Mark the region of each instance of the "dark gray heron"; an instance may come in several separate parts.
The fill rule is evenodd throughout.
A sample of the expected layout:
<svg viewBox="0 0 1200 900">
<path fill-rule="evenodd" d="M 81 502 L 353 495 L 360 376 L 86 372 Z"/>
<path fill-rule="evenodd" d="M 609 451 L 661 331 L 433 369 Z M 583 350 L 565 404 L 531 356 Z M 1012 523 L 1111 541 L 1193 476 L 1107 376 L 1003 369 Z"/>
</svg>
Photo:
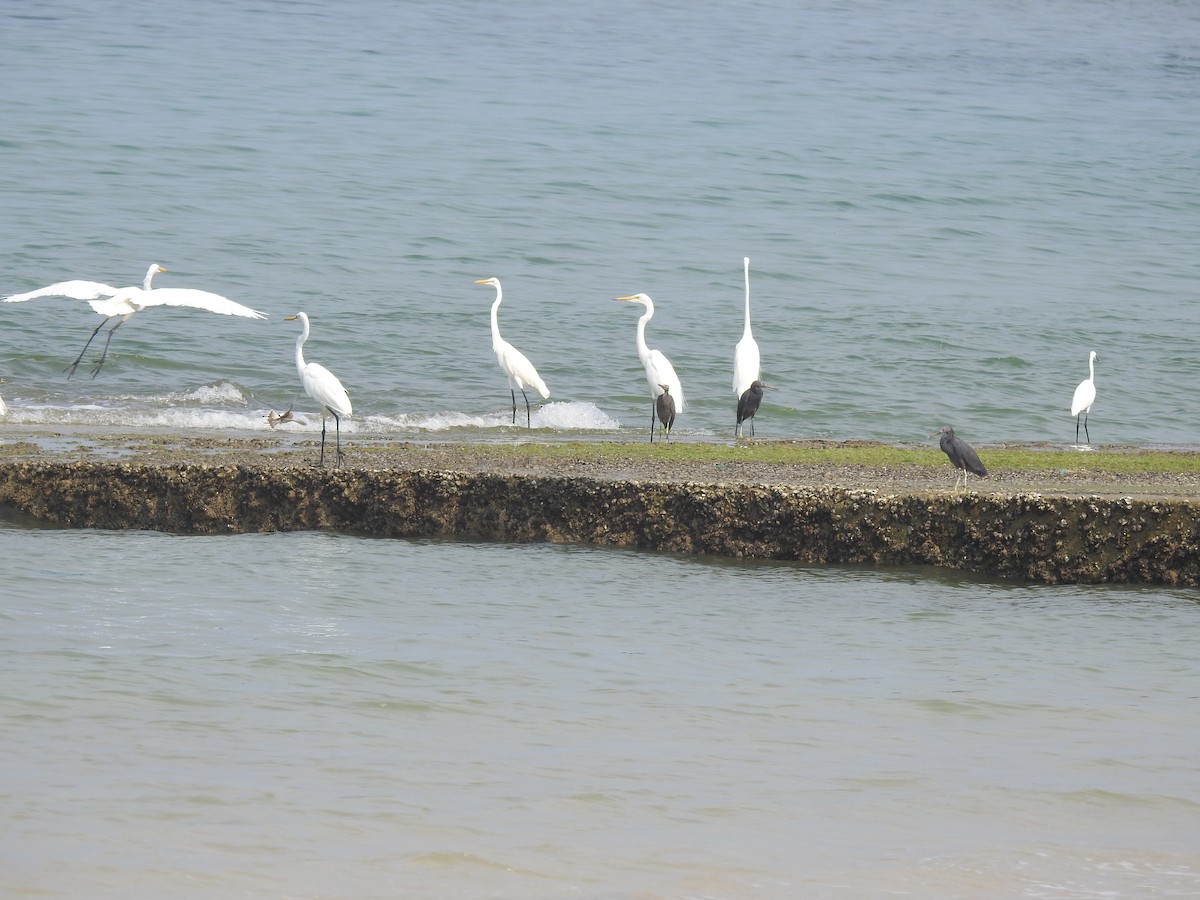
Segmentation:
<svg viewBox="0 0 1200 900">
<path fill-rule="evenodd" d="M 1089 358 L 1089 376 L 1076 387 L 1072 400 L 1071 413 L 1076 419 L 1076 441 L 1078 445 L 1078 435 L 1080 423 L 1080 416 L 1082 415 L 1085 435 L 1090 445 L 1090 436 L 1087 429 L 1087 418 L 1096 397 L 1096 390 L 1094 382 L 1094 362 L 1097 357 L 1096 351 L 1090 351 Z"/>
<path fill-rule="evenodd" d="M 960 472 L 965 489 L 968 473 L 972 473 L 980 477 L 987 477 L 988 473 L 975 450 L 967 443 L 956 436 L 952 427 L 944 426 L 930 436 L 941 436 L 939 442 L 940 449 L 945 453 L 956 470 L 955 488 L 957 489 Z"/>
<path fill-rule="evenodd" d="M 740 396 L 737 406 L 737 423 L 735 427 L 735 438 L 742 432 L 743 422 L 749 418 L 752 437 L 754 433 L 754 419 L 763 398 L 764 388 L 769 387 L 759 380 L 755 380 Z"/>
<path fill-rule="evenodd" d="M 662 423 L 664 435 L 669 443 L 670 435 L 676 413 L 674 400 L 670 394 L 670 386 L 666 384 L 659 384 L 663 391 L 656 399 L 656 408 L 658 419 Z"/>
</svg>

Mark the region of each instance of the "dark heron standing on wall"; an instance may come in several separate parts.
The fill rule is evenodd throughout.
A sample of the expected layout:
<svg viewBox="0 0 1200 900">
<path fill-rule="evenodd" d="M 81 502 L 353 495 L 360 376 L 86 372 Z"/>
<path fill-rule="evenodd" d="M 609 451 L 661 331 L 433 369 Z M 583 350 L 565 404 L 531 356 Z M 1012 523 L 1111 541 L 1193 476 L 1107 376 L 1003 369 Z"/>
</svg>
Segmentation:
<svg viewBox="0 0 1200 900">
<path fill-rule="evenodd" d="M 737 423 L 735 427 L 735 438 L 742 430 L 743 421 L 750 419 L 751 436 L 754 436 L 754 419 L 763 398 L 764 390 L 767 386 L 761 380 L 756 380 L 742 393 L 737 406 Z"/>
<path fill-rule="evenodd" d="M 968 472 L 981 477 L 987 477 L 988 473 L 986 468 L 973 448 L 964 441 L 956 436 L 952 427 L 944 426 L 930 437 L 941 435 L 939 443 L 940 449 L 945 453 L 956 470 L 955 488 L 957 488 L 960 471 L 965 489 Z"/>
<path fill-rule="evenodd" d="M 656 407 L 658 419 L 662 424 L 664 433 L 668 442 L 670 441 L 670 433 L 676 413 L 674 400 L 670 394 L 670 386 L 666 384 L 659 384 L 663 391 L 656 399 Z"/>
</svg>

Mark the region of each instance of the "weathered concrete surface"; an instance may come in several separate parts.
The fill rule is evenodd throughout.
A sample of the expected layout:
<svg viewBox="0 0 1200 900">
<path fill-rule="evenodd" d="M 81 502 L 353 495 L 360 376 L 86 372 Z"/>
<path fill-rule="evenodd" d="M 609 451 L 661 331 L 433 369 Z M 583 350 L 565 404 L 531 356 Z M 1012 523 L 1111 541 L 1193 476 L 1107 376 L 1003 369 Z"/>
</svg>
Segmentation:
<svg viewBox="0 0 1200 900">
<path fill-rule="evenodd" d="M 30 462 L 0 464 L 0 504 L 54 525 L 203 534 L 324 529 L 386 537 L 449 536 L 490 541 L 579 543 L 686 553 L 791 560 L 814 564 L 935 565 L 1036 582 L 1200 584 L 1200 505 L 1190 500 L 909 492 L 893 493 L 835 488 L 596 479 L 512 474 L 354 469 L 331 472 L 312 468 L 198 464 L 153 466 L 86 462 Z"/>
</svg>

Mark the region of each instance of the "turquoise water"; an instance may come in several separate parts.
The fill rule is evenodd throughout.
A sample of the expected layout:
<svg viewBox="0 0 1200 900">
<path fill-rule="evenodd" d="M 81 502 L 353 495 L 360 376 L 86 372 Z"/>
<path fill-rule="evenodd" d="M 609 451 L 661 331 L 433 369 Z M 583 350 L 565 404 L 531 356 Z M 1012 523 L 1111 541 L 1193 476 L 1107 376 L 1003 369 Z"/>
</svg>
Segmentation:
<svg viewBox="0 0 1200 900">
<path fill-rule="evenodd" d="M 160 285 L 209 289 L 270 314 L 263 322 L 152 308 L 122 326 L 98 378 L 63 374 L 100 318 L 76 300 L 0 304 L 0 441 L 79 428 L 271 435 L 264 416 L 295 402 L 301 434 L 320 425 L 298 388 L 289 315 L 303 308 L 314 320 L 307 356 L 337 372 L 354 400 L 354 435 L 513 440 L 507 385 L 490 352 L 488 275 L 503 280 L 502 333 L 536 363 L 552 394 L 533 410 L 537 436 L 643 439 L 649 403 L 633 340 L 638 313 L 611 298 L 644 290 L 657 304 L 647 336 L 672 359 L 689 398 L 675 428 L 687 440 L 729 440 L 733 431 L 732 352 L 742 332 L 742 257 L 751 258 L 752 311 L 769 391 L 755 426 L 759 437 L 919 441 L 947 422 L 976 445 L 1015 440 L 1071 445 L 1070 395 L 1097 350 L 1095 443 L 1196 446 L 1200 12 L 1188 2 L 1073 0 L 1053 4 L 901 2 L 569 5 L 558 3 L 9 3 L 0 12 L 0 296 L 74 277 L 133 285 L 152 261 L 169 267 Z M 932 573 L 786 567 L 571 548 L 386 541 L 309 534 L 205 538 L 44 530 L 0 522 L 3 581 L 0 887 L 11 896 L 677 898 L 1191 896 L 1200 890 L 1195 591 L 1011 587 Z"/>
</svg>

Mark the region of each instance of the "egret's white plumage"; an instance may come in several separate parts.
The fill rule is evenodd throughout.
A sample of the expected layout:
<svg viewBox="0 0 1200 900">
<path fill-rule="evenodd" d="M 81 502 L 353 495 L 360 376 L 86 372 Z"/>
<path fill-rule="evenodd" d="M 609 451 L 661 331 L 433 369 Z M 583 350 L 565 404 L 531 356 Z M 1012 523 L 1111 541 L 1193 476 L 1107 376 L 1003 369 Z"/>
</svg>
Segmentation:
<svg viewBox="0 0 1200 900">
<path fill-rule="evenodd" d="M 759 348 L 752 334 L 750 308 L 749 257 L 744 257 L 745 298 L 744 305 L 744 328 L 743 335 L 736 345 L 735 352 L 733 382 L 733 389 L 736 396 L 741 397 L 754 381 L 760 380 L 760 353 Z"/>
<path fill-rule="evenodd" d="M 1072 400 L 1071 413 L 1076 419 L 1076 443 L 1078 443 L 1078 434 L 1080 422 L 1080 416 L 1082 415 L 1085 434 L 1090 444 L 1090 435 L 1087 429 L 1087 418 L 1096 397 L 1096 390 L 1094 382 L 1094 362 L 1097 357 L 1096 351 L 1089 351 L 1089 376 L 1076 387 Z"/>
<path fill-rule="evenodd" d="M 295 348 L 295 362 L 304 391 L 320 405 L 322 418 L 322 435 L 319 465 L 323 465 L 327 413 L 334 417 L 337 436 L 337 463 L 341 463 L 342 455 L 340 448 L 340 417 L 352 415 L 351 401 L 339 379 L 325 367 L 317 363 L 306 363 L 303 356 L 303 346 L 310 335 L 310 323 L 306 312 L 299 312 L 294 315 L 285 317 L 285 321 L 301 320 L 302 332 L 297 338 Z"/>
<path fill-rule="evenodd" d="M 158 264 L 152 264 L 147 271 L 142 287 L 133 286 L 118 288 L 102 283 L 80 280 L 60 282 L 32 291 L 3 298 L 5 302 L 22 302 L 46 296 L 58 296 L 87 301 L 93 310 L 105 318 L 95 329 L 77 358 L 68 368 L 70 375 L 74 373 L 96 334 L 113 318 L 119 319 L 109 331 L 100 359 L 92 371 L 92 377 L 96 376 L 104 364 L 113 335 L 118 327 L 138 312 L 151 306 L 169 306 L 197 308 L 219 314 L 263 319 L 266 315 L 220 295 L 202 290 L 182 288 L 151 288 L 151 282 L 156 273 L 169 271 Z"/>
<path fill-rule="evenodd" d="M 496 297 L 491 306 L 491 322 L 492 344 L 499 364 L 508 380 L 512 402 L 512 420 L 514 425 L 516 413 L 515 392 L 520 389 L 525 400 L 527 411 L 527 427 L 531 427 L 531 415 L 529 402 L 525 391 L 525 387 L 532 387 L 545 399 L 549 397 L 549 389 L 528 358 L 511 344 L 504 340 L 501 336 L 498 324 L 498 309 L 503 299 L 502 286 L 497 278 L 475 280 L 475 284 L 487 284 L 495 287 Z"/>
<path fill-rule="evenodd" d="M 676 412 L 682 412 L 685 407 L 684 391 L 671 363 L 661 351 L 648 348 L 645 338 L 645 331 L 648 321 L 654 316 L 654 306 L 650 297 L 642 292 L 634 295 L 614 298 L 618 301 L 631 302 L 643 305 L 646 310 L 639 319 L 636 334 L 636 344 L 638 356 L 644 368 L 652 400 L 656 401 L 652 408 L 652 418 L 651 441 L 657 414 L 657 398 L 664 390 L 664 384 L 673 398 Z"/>
</svg>

